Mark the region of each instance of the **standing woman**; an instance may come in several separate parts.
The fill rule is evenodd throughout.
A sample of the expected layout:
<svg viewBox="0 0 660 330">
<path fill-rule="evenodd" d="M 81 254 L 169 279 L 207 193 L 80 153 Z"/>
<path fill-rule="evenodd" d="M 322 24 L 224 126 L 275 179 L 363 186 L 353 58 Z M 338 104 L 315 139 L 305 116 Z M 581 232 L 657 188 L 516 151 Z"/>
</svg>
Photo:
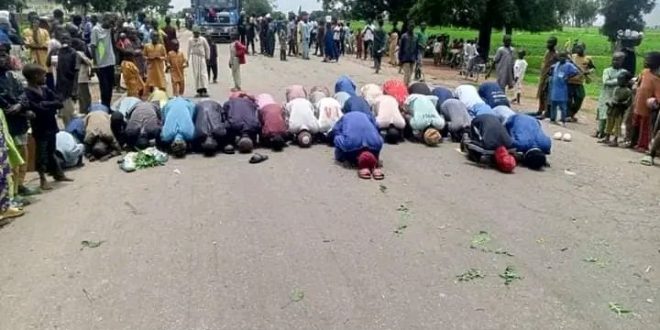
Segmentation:
<svg viewBox="0 0 660 330">
<path fill-rule="evenodd" d="M 189 39 L 188 50 L 188 58 L 193 74 L 193 79 L 195 84 L 195 88 L 197 92 L 197 97 L 208 97 L 207 87 L 208 89 L 208 76 L 206 64 L 210 57 L 210 48 L 206 39 L 200 35 L 199 27 L 193 28 L 193 37 Z"/>
</svg>

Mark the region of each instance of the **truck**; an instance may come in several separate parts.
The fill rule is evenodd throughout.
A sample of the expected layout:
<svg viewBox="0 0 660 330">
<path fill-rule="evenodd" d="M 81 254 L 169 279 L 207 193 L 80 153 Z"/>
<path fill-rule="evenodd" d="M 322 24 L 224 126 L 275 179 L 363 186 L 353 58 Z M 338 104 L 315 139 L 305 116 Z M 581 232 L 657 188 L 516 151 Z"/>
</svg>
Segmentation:
<svg viewBox="0 0 660 330">
<path fill-rule="evenodd" d="M 201 35 L 210 41 L 219 42 L 230 42 L 232 34 L 237 34 L 239 31 L 238 27 L 241 9 L 242 0 L 191 0 L 191 5 L 194 15 L 194 23 L 200 30 Z"/>
</svg>

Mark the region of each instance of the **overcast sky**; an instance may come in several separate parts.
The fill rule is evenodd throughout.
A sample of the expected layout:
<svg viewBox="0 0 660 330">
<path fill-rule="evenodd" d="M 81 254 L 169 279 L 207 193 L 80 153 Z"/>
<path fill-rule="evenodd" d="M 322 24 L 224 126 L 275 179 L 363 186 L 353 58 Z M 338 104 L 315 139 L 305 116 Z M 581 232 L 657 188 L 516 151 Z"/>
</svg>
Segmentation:
<svg viewBox="0 0 660 330">
<path fill-rule="evenodd" d="M 277 10 L 284 12 L 292 11 L 297 12 L 299 6 L 302 6 L 303 11 L 312 12 L 310 11 L 321 9 L 321 3 L 316 0 L 274 0 L 277 5 Z M 172 0 L 172 5 L 175 11 L 178 11 L 184 8 L 190 7 L 191 1 L 189 0 Z"/>
</svg>

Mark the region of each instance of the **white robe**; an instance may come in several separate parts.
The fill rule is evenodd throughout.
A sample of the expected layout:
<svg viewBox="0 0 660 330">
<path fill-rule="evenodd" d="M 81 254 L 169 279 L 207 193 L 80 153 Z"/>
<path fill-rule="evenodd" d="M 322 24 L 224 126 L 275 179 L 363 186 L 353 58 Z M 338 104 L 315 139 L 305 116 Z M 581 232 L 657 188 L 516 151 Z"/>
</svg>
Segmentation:
<svg viewBox="0 0 660 330">
<path fill-rule="evenodd" d="M 188 48 L 188 58 L 193 74 L 193 78 L 196 90 L 204 89 L 208 88 L 209 81 L 208 76 L 206 63 L 210 58 L 210 47 L 206 39 L 200 36 L 199 38 L 192 37 L 189 41 Z"/>
</svg>

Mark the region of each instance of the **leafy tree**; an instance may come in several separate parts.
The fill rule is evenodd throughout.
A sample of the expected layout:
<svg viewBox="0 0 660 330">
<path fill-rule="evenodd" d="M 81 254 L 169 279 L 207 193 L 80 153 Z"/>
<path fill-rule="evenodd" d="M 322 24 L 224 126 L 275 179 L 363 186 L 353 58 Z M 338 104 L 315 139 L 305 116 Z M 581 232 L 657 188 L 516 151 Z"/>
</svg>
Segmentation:
<svg viewBox="0 0 660 330">
<path fill-rule="evenodd" d="M 272 11 L 271 17 L 272 19 L 277 21 L 286 20 L 287 17 L 286 14 L 280 11 L 274 11 L 273 13 Z"/>
<path fill-rule="evenodd" d="M 249 15 L 263 16 L 268 13 L 271 13 L 273 9 L 273 4 L 271 0 L 243 0 L 243 10 Z"/>
<path fill-rule="evenodd" d="M 595 20 L 597 16 L 600 4 L 598 0 L 573 0 L 571 4 L 569 9 L 568 14 L 570 21 L 574 26 L 579 27 L 587 25 L 592 25 Z"/>
<path fill-rule="evenodd" d="M 639 31 L 643 30 L 645 26 L 643 15 L 651 12 L 655 6 L 655 0 L 602 0 L 602 6 L 600 12 L 605 18 L 605 22 L 601 29 L 601 33 L 607 36 L 611 42 L 616 41 L 617 30 L 629 29 Z"/>
<path fill-rule="evenodd" d="M 504 28 L 509 35 L 514 28 L 535 32 L 553 29 L 560 26 L 560 17 L 564 16 L 568 9 L 571 0 L 419 0 L 411 7 L 409 18 L 416 18 L 416 22 L 423 20 L 433 24 L 441 25 L 448 24 L 479 29 L 479 46 L 483 57 L 488 55 L 490 48 L 490 41 L 493 28 Z"/>
</svg>

